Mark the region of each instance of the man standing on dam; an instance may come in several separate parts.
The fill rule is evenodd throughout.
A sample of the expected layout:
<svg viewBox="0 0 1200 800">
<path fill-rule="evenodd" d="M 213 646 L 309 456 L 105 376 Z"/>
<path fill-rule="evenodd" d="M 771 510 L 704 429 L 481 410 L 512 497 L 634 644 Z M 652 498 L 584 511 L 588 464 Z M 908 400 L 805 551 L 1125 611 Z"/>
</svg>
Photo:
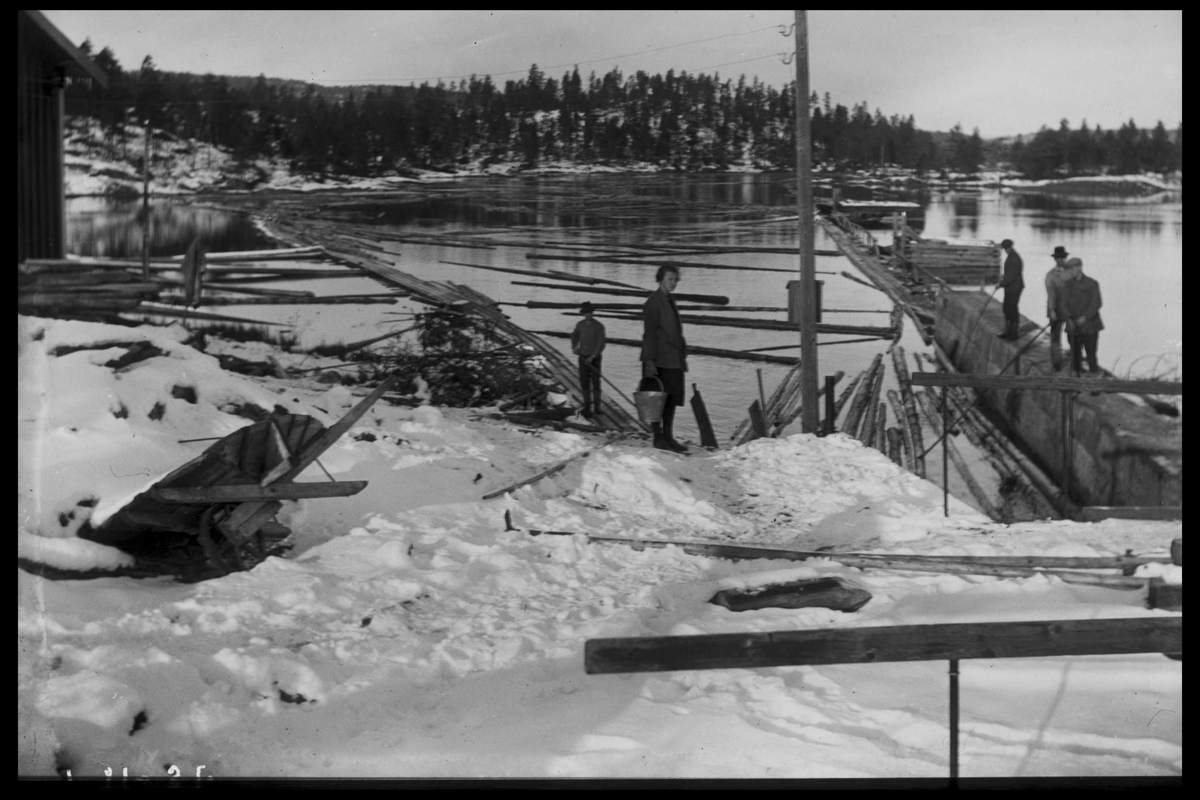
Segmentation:
<svg viewBox="0 0 1200 800">
<path fill-rule="evenodd" d="M 1071 373 L 1079 376 L 1082 372 L 1082 353 L 1086 352 L 1090 376 L 1099 375 L 1100 371 L 1096 355 L 1099 333 L 1104 327 L 1099 313 L 1102 303 L 1099 284 L 1096 280 L 1083 274 L 1083 261 L 1078 258 L 1071 258 L 1066 262 L 1065 269 L 1067 277 L 1060 288 L 1058 298 L 1058 317 L 1065 324 L 1071 349 Z"/>
<path fill-rule="evenodd" d="M 1068 277 L 1065 267 L 1066 260 L 1069 254 L 1063 246 L 1056 246 L 1052 256 L 1056 264 L 1047 274 L 1045 280 L 1047 299 L 1047 312 L 1050 323 L 1050 349 L 1051 365 L 1054 371 L 1059 371 L 1063 368 L 1062 339 L 1062 332 L 1065 321 L 1058 316 L 1059 298 L 1061 287 Z"/>
<path fill-rule="evenodd" d="M 1019 300 L 1024 288 L 1023 275 L 1023 260 L 1014 248 L 1012 239 L 1004 239 L 1001 243 L 1001 247 L 1006 253 L 1001 280 L 997 288 L 1004 288 L 1003 310 L 1005 321 L 1005 331 L 999 335 L 1000 339 L 1015 341 L 1019 335 Z"/>
</svg>

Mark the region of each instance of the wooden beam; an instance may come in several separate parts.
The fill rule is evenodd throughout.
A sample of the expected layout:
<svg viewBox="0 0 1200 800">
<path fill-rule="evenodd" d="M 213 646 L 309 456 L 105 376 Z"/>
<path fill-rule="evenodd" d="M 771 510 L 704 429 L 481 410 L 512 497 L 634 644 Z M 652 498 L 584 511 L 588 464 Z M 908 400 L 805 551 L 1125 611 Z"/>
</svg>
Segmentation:
<svg viewBox="0 0 1200 800">
<path fill-rule="evenodd" d="M 1095 655 L 1149 653 L 1182 653 L 1182 617 L 1157 616 L 1149 617 L 918 625 L 634 638 L 589 639 L 585 644 L 584 659 L 585 673 L 598 674 L 706 669 L 755 668 L 820 664 Z"/>
<path fill-rule="evenodd" d="M 1088 378 L 983 375 L 971 373 L 922 373 L 912 374 L 912 383 L 916 385 L 982 388 L 987 389 L 1071 391 L 1093 393 L 1116 393 L 1170 395 L 1182 395 L 1182 382 L 1167 381 L 1098 379 Z"/>
<path fill-rule="evenodd" d="M 360 492 L 368 485 L 368 481 L 346 481 L 342 482 L 278 483 L 262 486 L 251 484 L 233 484 L 202 487 L 182 487 L 174 488 L 160 487 L 150 490 L 155 499 L 168 503 L 192 504 L 235 503 L 283 499 L 290 500 L 314 498 L 351 496 Z"/>
</svg>

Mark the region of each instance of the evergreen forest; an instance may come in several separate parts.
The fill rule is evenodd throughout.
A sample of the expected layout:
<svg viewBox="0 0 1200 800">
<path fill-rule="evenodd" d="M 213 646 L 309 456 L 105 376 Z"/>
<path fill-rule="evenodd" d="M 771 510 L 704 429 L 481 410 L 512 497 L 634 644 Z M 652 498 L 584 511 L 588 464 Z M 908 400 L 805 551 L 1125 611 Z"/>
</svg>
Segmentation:
<svg viewBox="0 0 1200 800">
<path fill-rule="evenodd" d="M 108 47 L 94 53 L 90 39 L 80 46 L 109 77 L 109 86 L 75 83 L 67 91 L 67 114 L 95 118 L 108 136 L 121 137 L 126 126 L 148 124 L 161 136 L 198 140 L 228 149 L 239 159 L 281 158 L 303 174 L 389 175 L 412 169 L 447 170 L 511 162 L 531 167 L 550 162 L 622 164 L 639 162 L 682 171 L 722 170 L 746 167 L 782 171 L 795 167 L 794 84 L 778 89 L 742 75 L 735 80 L 702 73 L 624 74 L 618 69 L 583 79 L 577 67 L 555 79 L 533 65 L 524 78 L 497 85 L 487 76 L 416 86 L 321 87 L 297 81 L 161 72 L 149 55 L 135 71 L 124 70 Z M 1006 164 L 1029 177 L 1181 170 L 1182 125 L 1172 136 L 1160 121 L 1153 131 L 1140 130 L 1132 120 L 1115 132 L 1061 125 L 1003 145 L 983 141 L 977 128 L 968 136 L 958 124 L 946 134 L 919 130 L 912 115 L 886 115 L 863 102 L 849 108 L 815 92 L 809 98 L 815 163 L 847 169 L 891 165 L 920 172 L 947 170 L 970 175 L 986 165 Z"/>
</svg>

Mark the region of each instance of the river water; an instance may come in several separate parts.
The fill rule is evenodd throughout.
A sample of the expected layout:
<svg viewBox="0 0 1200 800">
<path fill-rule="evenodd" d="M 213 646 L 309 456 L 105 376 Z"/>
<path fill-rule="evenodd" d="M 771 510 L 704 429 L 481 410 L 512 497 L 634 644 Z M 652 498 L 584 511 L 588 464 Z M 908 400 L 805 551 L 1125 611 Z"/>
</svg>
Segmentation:
<svg viewBox="0 0 1200 800">
<path fill-rule="evenodd" d="M 1182 377 L 1182 194 L 1135 200 L 1062 198 L 995 190 L 904 193 L 899 197 L 923 204 L 925 237 L 1012 240 L 1025 262 L 1026 287 L 1021 312 L 1039 325 L 1046 323 L 1043 276 L 1053 263 L 1049 253 L 1059 244 L 1083 259 L 1086 273 L 1099 280 L 1105 303 L 1099 349 L 1100 364 L 1119 375 Z M 420 199 L 367 199 L 343 210 L 346 217 L 393 233 L 454 235 L 483 233 L 517 240 L 644 241 L 794 247 L 796 223 L 741 224 L 738 211 L 768 205 L 781 214 L 790 214 L 783 175 L 716 175 L 613 175 L 465 180 Z M 485 249 L 392 243 L 397 268 L 422 278 L 466 284 L 503 303 L 637 300 L 513 285 L 512 280 L 537 280 L 443 263 L 448 261 L 507 268 L 560 271 L 654 288 L 653 266 L 526 259 L 532 248 L 522 244 Z M 678 256 L 689 262 L 776 268 L 787 272 L 745 272 L 692 267 L 684 269 L 678 292 L 727 295 L 731 305 L 786 307 L 786 282 L 795 278 L 799 259 L 789 254 L 734 253 Z M 759 393 L 760 379 L 768 397 L 788 368 L 693 355 L 688 380 L 702 391 L 719 439 L 726 441 Z M 210 251 L 272 247 L 247 217 L 190 205 L 155 203 L 155 241 L 151 253 L 178 254 L 197 233 Z M 141 254 L 140 205 L 82 198 L 67 203 L 70 252 L 122 256 Z M 396 306 L 243 306 L 213 310 L 297 325 L 310 341 L 351 341 L 397 324 L 385 314 Z M 824 321 L 854 325 L 886 326 L 891 305 L 884 295 L 840 275 L 854 270 L 843 257 L 817 256 L 818 279 L 824 280 Z M 883 340 L 838 344 L 850 336 L 830 335 L 820 337 L 818 374 L 855 376 L 887 345 Z M 741 350 L 799 343 L 791 333 L 691 325 L 685 331 L 690 344 Z M 605 376 L 629 395 L 640 377 L 637 349 L 613 344 L 604 356 Z M 525 329 L 570 332 L 578 318 L 574 313 L 507 306 L 504 312 Z M 368 279 L 313 282 L 308 288 L 329 294 L 379 290 Z M 610 337 L 640 339 L 640 322 L 603 318 Z M 679 413 L 680 434 L 698 439 L 691 413 Z M 902 343 L 910 352 L 924 348 L 908 321 Z M 736 313 L 731 316 L 785 319 L 785 313 Z M 818 228 L 817 249 L 835 247 Z M 548 340 L 569 354 L 565 339 Z"/>
</svg>

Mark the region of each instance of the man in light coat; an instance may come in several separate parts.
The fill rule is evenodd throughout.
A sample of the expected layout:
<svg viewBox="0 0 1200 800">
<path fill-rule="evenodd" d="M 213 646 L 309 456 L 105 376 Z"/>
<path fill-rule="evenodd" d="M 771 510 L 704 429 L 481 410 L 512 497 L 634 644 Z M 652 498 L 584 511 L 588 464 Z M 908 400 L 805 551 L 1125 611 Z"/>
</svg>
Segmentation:
<svg viewBox="0 0 1200 800">
<path fill-rule="evenodd" d="M 1052 256 L 1056 265 L 1046 274 L 1045 283 L 1047 299 L 1047 312 L 1050 322 L 1050 354 L 1052 368 L 1056 371 L 1062 370 L 1063 365 L 1062 342 L 1062 334 L 1064 322 L 1058 315 L 1059 290 L 1067 275 L 1065 264 L 1069 254 L 1063 246 L 1056 246 Z"/>
</svg>

